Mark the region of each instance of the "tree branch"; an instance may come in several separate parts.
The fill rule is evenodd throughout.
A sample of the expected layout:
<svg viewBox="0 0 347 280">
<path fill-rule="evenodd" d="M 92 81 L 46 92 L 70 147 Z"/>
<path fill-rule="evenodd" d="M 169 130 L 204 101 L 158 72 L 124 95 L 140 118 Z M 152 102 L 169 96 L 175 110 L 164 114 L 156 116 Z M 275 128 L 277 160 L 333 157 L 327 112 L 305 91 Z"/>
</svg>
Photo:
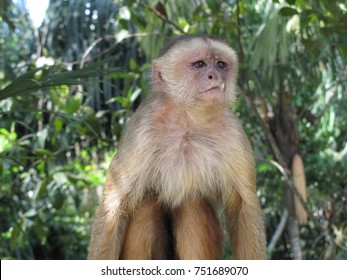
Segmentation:
<svg viewBox="0 0 347 280">
<path fill-rule="evenodd" d="M 172 26 L 183 34 L 186 34 L 186 32 L 177 25 L 177 24 L 170 20 L 162 14 L 156 10 L 149 6 L 151 5 L 148 4 L 144 4 L 140 3 L 141 6 L 145 7 L 154 14 L 165 22 Z"/>
<path fill-rule="evenodd" d="M 307 205 L 295 186 L 292 179 L 292 173 L 288 168 L 285 161 L 283 156 L 267 124 L 261 116 L 254 101 L 254 98 L 252 97 L 248 82 L 248 70 L 244 68 L 240 70 L 244 81 L 246 81 L 245 87 L 243 92 L 248 105 L 254 113 L 258 124 L 261 126 L 265 134 L 266 138 L 269 143 L 277 162 L 272 161 L 273 164 L 280 170 L 284 177 L 290 189 L 298 199 L 306 211 L 307 211 L 308 215 L 315 225 L 324 235 L 329 243 L 334 242 L 333 238 L 330 233 L 327 224 L 323 225 L 318 220 L 308 209 Z M 237 24 L 238 22 L 237 33 L 238 33 L 237 37 L 239 48 L 239 56 L 240 64 L 243 65 L 244 63 L 244 54 L 242 42 L 240 12 L 240 5 L 239 0 L 236 0 L 237 6 Z"/>
<path fill-rule="evenodd" d="M 271 253 L 275 247 L 284 230 L 288 217 L 289 214 L 287 209 L 283 209 L 283 213 L 282 213 L 280 221 L 277 227 L 275 232 L 272 237 L 270 242 L 267 248 L 267 251 Z"/>
</svg>

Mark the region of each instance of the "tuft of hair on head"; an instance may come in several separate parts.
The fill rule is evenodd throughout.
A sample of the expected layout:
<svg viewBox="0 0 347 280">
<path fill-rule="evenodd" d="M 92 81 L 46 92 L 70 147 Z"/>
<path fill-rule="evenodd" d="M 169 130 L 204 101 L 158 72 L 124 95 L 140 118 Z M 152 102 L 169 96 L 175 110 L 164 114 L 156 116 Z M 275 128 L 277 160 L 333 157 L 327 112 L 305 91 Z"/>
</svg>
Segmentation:
<svg viewBox="0 0 347 280">
<path fill-rule="evenodd" d="M 160 57 L 166 54 L 167 53 L 174 47 L 188 41 L 192 41 L 198 39 L 199 39 L 206 42 L 207 44 L 208 40 L 211 40 L 216 41 L 227 46 L 227 45 L 225 42 L 218 38 L 210 35 L 202 34 L 196 34 L 192 35 L 188 34 L 183 34 L 185 35 L 180 35 L 175 37 L 170 40 L 162 50 L 159 55 Z"/>
</svg>

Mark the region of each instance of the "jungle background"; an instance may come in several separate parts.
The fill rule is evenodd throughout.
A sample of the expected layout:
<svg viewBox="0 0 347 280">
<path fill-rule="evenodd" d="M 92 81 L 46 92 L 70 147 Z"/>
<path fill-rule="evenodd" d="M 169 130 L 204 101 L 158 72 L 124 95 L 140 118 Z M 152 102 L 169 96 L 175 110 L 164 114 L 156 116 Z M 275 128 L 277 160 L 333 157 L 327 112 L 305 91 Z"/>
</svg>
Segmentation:
<svg viewBox="0 0 347 280">
<path fill-rule="evenodd" d="M 347 3 L 342 0 L 230 0 L 226 1 L 202 0 L 155 1 L 135 0 L 50 0 L 43 22 L 29 12 L 27 0 L 0 0 L 0 259 L 86 259 L 92 219 L 101 194 L 107 168 L 117 149 L 117 143 L 128 120 L 150 90 L 150 62 L 170 38 L 182 34 L 208 34 L 222 39 L 238 52 L 240 67 L 238 83 L 240 90 L 237 103 L 232 109 L 240 118 L 253 147 L 257 166 L 257 191 L 265 217 L 268 259 L 347 259 L 347 66 Z M 305 172 L 307 199 L 300 199 L 292 165 L 295 154 L 302 160 Z M 308 213 L 307 222 L 298 219 L 295 210 L 295 198 Z M 228 241 L 225 246 L 225 259 L 233 258 Z"/>
</svg>

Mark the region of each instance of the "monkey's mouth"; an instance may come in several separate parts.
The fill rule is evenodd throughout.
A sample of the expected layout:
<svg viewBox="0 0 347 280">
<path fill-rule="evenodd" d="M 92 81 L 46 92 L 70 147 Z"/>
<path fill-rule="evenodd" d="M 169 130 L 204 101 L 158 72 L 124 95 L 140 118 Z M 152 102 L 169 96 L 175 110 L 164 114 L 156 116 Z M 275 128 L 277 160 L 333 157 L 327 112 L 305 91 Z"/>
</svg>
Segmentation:
<svg viewBox="0 0 347 280">
<path fill-rule="evenodd" d="M 198 97 L 204 98 L 210 98 L 212 99 L 224 97 L 225 89 L 225 85 L 223 82 L 223 84 L 216 86 L 211 87 L 206 90 L 203 91 L 198 94 Z"/>
</svg>

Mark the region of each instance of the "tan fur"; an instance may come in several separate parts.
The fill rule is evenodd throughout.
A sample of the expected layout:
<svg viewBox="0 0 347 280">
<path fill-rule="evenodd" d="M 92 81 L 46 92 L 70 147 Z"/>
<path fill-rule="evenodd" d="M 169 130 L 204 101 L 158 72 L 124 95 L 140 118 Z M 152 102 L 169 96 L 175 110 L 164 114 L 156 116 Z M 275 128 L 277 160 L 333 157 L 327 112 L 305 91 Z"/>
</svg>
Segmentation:
<svg viewBox="0 0 347 280">
<path fill-rule="evenodd" d="M 133 214 L 127 229 L 127 233 L 122 250 L 121 259 L 128 260 L 162 259 L 170 258 L 170 243 L 168 239 L 169 235 L 165 219 L 167 219 L 164 208 L 153 198 L 146 198 L 138 207 Z"/>
<path fill-rule="evenodd" d="M 178 40 L 153 62 L 153 92 L 141 105 L 133 116 L 123 137 L 117 154 L 110 166 L 106 181 L 104 199 L 97 212 L 93 228 L 89 258 L 95 259 L 144 258 L 158 258 L 173 255 L 181 259 L 216 259 L 222 256 L 222 236 L 215 212 L 215 205 L 222 205 L 225 209 L 227 227 L 232 241 L 235 258 L 244 259 L 265 259 L 265 237 L 263 219 L 256 195 L 254 162 L 250 145 L 237 118 L 229 111 L 229 107 L 235 100 L 235 83 L 237 75 L 237 61 L 235 52 L 224 43 L 205 37 L 190 37 L 186 36 Z M 159 233 L 167 232 L 173 246 L 165 242 L 157 245 L 158 255 L 154 254 L 152 245 L 159 237 Z M 205 65 L 200 68 L 194 66 L 196 61 L 204 61 Z M 220 61 L 225 62 L 227 66 L 222 69 L 217 66 Z M 173 252 L 162 253 L 168 248 L 172 248 Z"/>
<path fill-rule="evenodd" d="M 173 224 L 176 246 L 177 258 L 183 260 L 192 260 L 197 259 L 202 260 L 215 259 L 219 259 L 222 257 L 223 239 L 223 234 L 218 219 L 212 206 L 206 200 L 199 200 L 197 201 L 188 201 L 183 203 L 173 211 Z"/>
<path fill-rule="evenodd" d="M 234 204 L 229 206 L 226 210 L 226 219 L 227 229 L 229 233 L 232 244 L 234 258 L 243 260 L 244 259 L 265 259 L 265 253 L 264 249 L 266 245 L 264 236 L 259 236 L 260 232 L 263 235 L 265 230 L 264 227 L 263 220 L 258 217 L 262 217 L 261 208 L 257 205 L 247 205 L 247 201 L 243 201 L 240 199 Z"/>
</svg>

